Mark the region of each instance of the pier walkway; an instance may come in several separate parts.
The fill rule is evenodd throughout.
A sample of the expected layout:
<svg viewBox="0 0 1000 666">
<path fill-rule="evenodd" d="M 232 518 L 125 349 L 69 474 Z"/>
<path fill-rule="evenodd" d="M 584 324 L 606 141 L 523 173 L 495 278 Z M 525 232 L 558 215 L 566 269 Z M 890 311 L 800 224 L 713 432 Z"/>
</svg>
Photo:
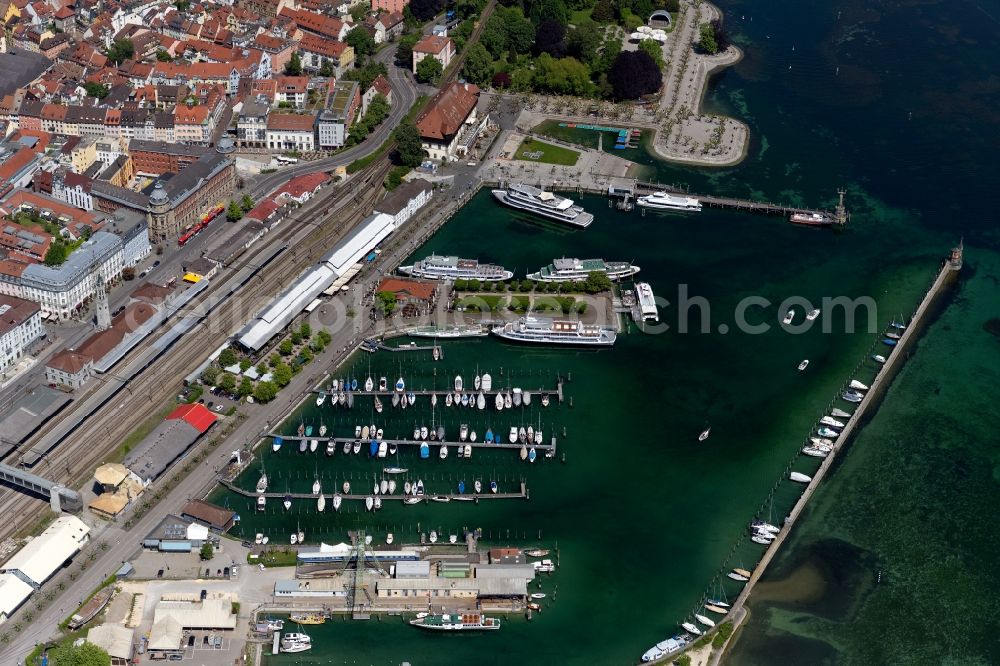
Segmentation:
<svg viewBox="0 0 1000 666">
<path fill-rule="evenodd" d="M 401 396 L 411 393 L 415 396 L 430 396 L 437 395 L 441 407 L 447 408 L 444 402 L 446 395 L 455 393 L 453 389 L 436 390 L 407 388 L 404 392 L 395 392 L 391 390 L 381 391 L 377 390 L 367 391 L 360 389 L 346 392 L 358 397 L 376 396 L 388 402 L 385 406 L 390 408 L 393 394 Z M 558 401 L 562 403 L 564 396 L 564 380 L 560 378 L 555 389 L 532 389 L 522 388 L 522 396 L 530 394 L 532 400 L 536 399 L 540 401 L 543 396 L 557 397 Z M 496 394 L 513 394 L 511 388 L 492 389 L 488 391 L 479 391 L 471 388 L 458 392 L 468 394 L 472 399 L 482 392 L 487 399 L 487 405 L 483 411 L 491 410 L 494 406 Z M 311 391 L 315 394 L 330 396 L 333 392 L 326 389 L 317 387 Z M 460 404 L 457 409 L 463 409 Z M 516 409 L 515 406 L 508 409 Z M 493 398 L 492 402 L 488 398 Z M 469 409 L 466 405 L 465 409 Z"/>
<path fill-rule="evenodd" d="M 520 449 L 524 446 L 533 447 L 538 451 L 547 452 L 551 451 L 550 458 L 554 453 L 557 447 L 557 437 L 551 437 L 548 443 L 535 444 L 531 443 L 488 442 L 480 441 L 449 441 L 398 439 L 385 438 L 378 440 L 372 437 L 365 439 L 350 437 L 327 437 L 287 436 L 274 433 L 265 436 L 273 438 L 280 437 L 286 443 L 316 440 L 320 445 L 332 441 L 339 445 L 361 441 L 370 441 L 374 440 L 386 443 L 387 445 L 408 446 L 418 446 L 425 444 L 431 447 L 438 447 L 442 445 L 449 447 L 469 446 L 473 448 L 500 449 Z"/>
<path fill-rule="evenodd" d="M 890 385 L 893 378 L 905 361 L 912 346 L 926 326 L 925 317 L 933 311 L 933 304 L 944 289 L 956 281 L 963 262 L 963 247 L 953 248 L 950 258 L 944 263 L 932 285 L 922 300 L 897 344 L 888 356 L 887 361 L 847 423 L 830 454 L 826 457 L 785 520 L 781 531 L 764 553 L 725 619 L 733 622 L 733 636 L 738 634 L 737 629 L 747 615 L 745 605 L 753 589 L 775 556 L 821 482 L 832 467 L 837 456 L 850 440 L 865 419 L 867 412 L 876 408 Z M 712 664 L 719 664 L 725 649 L 713 652 Z M 668 659 L 675 659 L 677 654 L 672 654 Z"/>
<path fill-rule="evenodd" d="M 793 214 L 811 215 L 816 214 L 824 216 L 834 220 L 840 225 L 846 224 L 848 214 L 841 204 L 836 210 L 815 209 L 793 206 L 785 204 L 709 195 L 693 194 L 675 186 L 641 181 L 635 181 L 631 196 L 639 196 L 660 191 L 697 198 L 703 205 L 737 210 L 761 214 L 789 216 Z M 615 192 L 621 192 L 620 196 L 627 196 L 623 189 L 616 187 Z"/>
<path fill-rule="evenodd" d="M 442 503 L 453 500 L 458 501 L 477 501 L 481 499 L 528 499 L 530 495 L 526 483 L 521 481 L 518 492 L 500 492 L 466 493 L 462 494 L 452 493 L 427 494 L 418 496 L 403 494 L 400 489 L 400 494 L 377 494 L 383 500 L 419 500 L 431 503 Z M 272 492 L 258 493 L 253 490 L 246 490 L 225 479 L 220 479 L 220 483 L 229 490 L 244 497 L 251 498 L 263 496 L 269 499 L 282 500 L 287 496 L 294 500 L 318 500 L 319 495 L 310 493 L 292 493 Z M 377 496 L 373 493 L 353 493 L 349 494 L 325 492 L 322 494 L 329 499 L 338 494 L 343 500 L 353 500 L 362 501 Z"/>
</svg>

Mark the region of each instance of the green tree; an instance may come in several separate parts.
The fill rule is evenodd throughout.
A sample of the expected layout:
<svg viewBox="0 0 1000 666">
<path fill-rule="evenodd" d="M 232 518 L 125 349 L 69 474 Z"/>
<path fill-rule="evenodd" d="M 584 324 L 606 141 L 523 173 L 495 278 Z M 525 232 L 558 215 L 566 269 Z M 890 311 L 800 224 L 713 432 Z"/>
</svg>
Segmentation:
<svg viewBox="0 0 1000 666">
<path fill-rule="evenodd" d="M 87 95 L 99 99 L 104 99 L 110 93 L 108 86 L 94 81 L 87 81 L 84 85 Z"/>
<path fill-rule="evenodd" d="M 418 166 L 423 160 L 426 154 L 423 148 L 419 132 L 415 126 L 409 122 L 405 122 L 398 127 L 394 133 L 397 146 L 397 152 L 400 162 L 404 165 L 412 167 Z"/>
<path fill-rule="evenodd" d="M 361 23 L 369 13 L 369 7 L 368 3 L 361 3 L 353 6 L 349 9 L 349 13 L 356 23 Z"/>
<path fill-rule="evenodd" d="M 178 12 L 186 12 L 190 9 L 190 4 L 189 0 L 177 0 L 173 3 Z"/>
<path fill-rule="evenodd" d="M 676 659 L 674 663 L 678 666 L 690 666 L 691 662 L 691 657 L 687 654 L 682 654 Z"/>
<path fill-rule="evenodd" d="M 469 48 L 463 68 L 463 76 L 468 80 L 481 86 L 488 84 L 492 78 L 493 74 L 493 59 L 485 47 L 481 43 L 477 43 Z"/>
<path fill-rule="evenodd" d="M 290 355 L 294 348 L 293 342 L 289 339 L 285 339 L 280 343 L 279 347 L 279 351 L 281 355 L 286 356 Z"/>
<path fill-rule="evenodd" d="M 522 54 L 529 53 L 534 45 L 535 35 L 535 29 L 531 21 L 524 17 L 522 12 L 516 8 L 512 8 L 507 11 L 505 16 L 507 37 L 507 47 L 516 53 Z"/>
<path fill-rule="evenodd" d="M 227 209 L 226 217 L 231 222 L 237 221 L 243 217 L 243 211 L 239 204 L 235 200 L 231 200 Z"/>
<path fill-rule="evenodd" d="M 395 56 L 395 61 L 398 66 L 409 68 L 412 63 L 412 50 L 415 44 L 420 40 L 420 33 L 411 33 L 401 37 L 398 43 Z"/>
<path fill-rule="evenodd" d="M 428 56 L 420 60 L 416 68 L 416 77 L 419 82 L 436 84 L 443 72 L 443 67 L 440 61 L 433 57 Z"/>
<path fill-rule="evenodd" d="M 285 64 L 285 74 L 291 76 L 297 76 L 301 75 L 303 70 L 302 67 L 301 58 L 297 50 L 291 54 L 289 61 Z"/>
<path fill-rule="evenodd" d="M 386 317 L 390 316 L 397 306 L 395 293 L 382 291 L 377 293 L 377 299 L 378 303 L 381 308 L 383 313 Z"/>
<path fill-rule="evenodd" d="M 201 374 L 201 382 L 208 386 L 215 386 L 219 375 L 219 370 L 210 364 L 209 366 L 204 369 Z"/>
<path fill-rule="evenodd" d="M 267 364 L 263 361 L 262 361 L 256 365 L 257 374 L 261 376 L 267 373 Z"/>
<path fill-rule="evenodd" d="M 173 59 L 167 51 L 163 49 L 158 49 L 156 53 L 156 57 L 159 62 L 171 62 Z"/>
<path fill-rule="evenodd" d="M 112 43 L 111 47 L 107 49 L 106 55 L 115 65 L 119 65 L 123 62 L 133 57 L 135 51 L 133 41 L 126 39 L 117 39 Z"/>
<path fill-rule="evenodd" d="M 293 330 L 290 336 L 290 340 L 293 345 L 297 345 L 301 344 L 303 338 L 301 334 L 298 330 Z"/>
<path fill-rule="evenodd" d="M 329 344 L 332 340 L 332 336 L 328 331 L 324 329 L 325 330 L 320 330 L 317 334 L 318 339 L 325 345 Z"/>
<path fill-rule="evenodd" d="M 222 367 L 228 367 L 237 363 L 238 362 L 238 358 L 234 350 L 230 347 L 225 347 L 220 353 L 218 361 Z"/>
<path fill-rule="evenodd" d="M 212 559 L 215 553 L 214 548 L 211 543 L 206 541 L 201 547 L 199 553 L 200 559 L 204 561 L 208 561 Z"/>
<path fill-rule="evenodd" d="M 276 397 L 278 390 L 277 385 L 271 381 L 261 381 L 254 387 L 253 394 L 254 400 L 259 403 L 268 403 Z"/>
<path fill-rule="evenodd" d="M 718 52 L 719 48 L 717 42 L 714 27 L 707 23 L 700 26 L 700 35 L 698 43 L 698 47 L 700 51 L 710 54 L 714 54 Z"/>
<path fill-rule="evenodd" d="M 571 57 L 556 59 L 544 52 L 538 58 L 536 62 L 535 84 L 541 89 L 561 94 L 584 96 L 590 94 L 593 90 L 589 69 L 582 63 Z"/>
<path fill-rule="evenodd" d="M 240 397 L 244 398 L 252 394 L 254 390 L 254 386 L 252 381 L 247 377 L 243 377 L 241 381 L 239 386 L 238 393 Z"/>
<path fill-rule="evenodd" d="M 300 352 L 300 357 L 304 363 L 312 362 L 313 358 L 313 354 L 308 347 L 304 347 Z"/>
<path fill-rule="evenodd" d="M 614 4 L 611 0 L 597 0 L 591 12 L 591 18 L 598 23 L 610 23 L 614 21 L 616 16 Z"/>
<path fill-rule="evenodd" d="M 228 393 L 233 391 L 236 386 L 235 377 L 229 373 L 224 373 L 219 376 L 217 386 L 223 391 Z"/>
<path fill-rule="evenodd" d="M 593 271 L 588 274 L 583 286 L 586 293 L 598 293 L 612 289 L 612 283 L 606 272 Z"/>
<path fill-rule="evenodd" d="M 662 48 L 658 41 L 650 39 L 644 39 L 638 43 L 638 49 L 646 52 L 653 60 L 661 70 L 663 68 L 664 64 Z"/>
<path fill-rule="evenodd" d="M 347 44 L 353 47 L 359 60 L 363 61 L 365 57 L 369 56 L 375 51 L 376 45 L 374 40 L 365 27 L 359 25 L 348 32 L 344 40 Z"/>
<path fill-rule="evenodd" d="M 311 325 L 307 322 L 303 322 L 300 327 L 299 331 L 302 338 L 305 339 L 309 339 L 312 334 Z"/>
<path fill-rule="evenodd" d="M 287 386 L 291 379 L 293 374 L 291 368 L 285 363 L 283 362 L 276 365 L 272 373 L 274 382 L 280 387 Z"/>
<path fill-rule="evenodd" d="M 320 76 L 325 77 L 330 77 L 334 76 L 334 70 L 332 62 L 329 59 L 323 58 L 322 63 L 318 72 Z"/>
<path fill-rule="evenodd" d="M 94 644 L 85 642 L 81 646 L 76 646 L 70 643 L 59 645 L 48 652 L 49 664 L 56 666 L 106 666 L 110 664 L 111 658 L 107 652 Z"/>
<path fill-rule="evenodd" d="M 248 194 L 244 194 L 240 201 L 240 206 L 244 213 L 247 213 L 254 208 L 255 202 L 253 198 Z"/>
<path fill-rule="evenodd" d="M 50 245 L 44 257 L 44 263 L 48 266 L 58 266 L 65 262 L 69 254 L 68 248 L 61 238 L 57 237 Z"/>
<path fill-rule="evenodd" d="M 577 26 L 567 33 L 566 40 L 567 55 L 574 57 L 591 66 L 597 61 L 602 40 L 602 33 L 595 23 L 589 21 Z"/>
<path fill-rule="evenodd" d="M 370 60 L 362 66 L 346 71 L 342 78 L 349 80 L 353 80 L 358 81 L 360 90 L 364 91 L 368 89 L 372 83 L 379 75 L 384 76 L 388 76 L 388 70 L 385 64 L 375 60 Z"/>
<path fill-rule="evenodd" d="M 565 3 L 561 0 L 533 0 L 529 3 L 526 3 L 529 13 L 529 17 L 533 24 L 537 26 L 547 20 L 554 20 L 563 24 L 567 23 L 569 14 Z"/>
</svg>

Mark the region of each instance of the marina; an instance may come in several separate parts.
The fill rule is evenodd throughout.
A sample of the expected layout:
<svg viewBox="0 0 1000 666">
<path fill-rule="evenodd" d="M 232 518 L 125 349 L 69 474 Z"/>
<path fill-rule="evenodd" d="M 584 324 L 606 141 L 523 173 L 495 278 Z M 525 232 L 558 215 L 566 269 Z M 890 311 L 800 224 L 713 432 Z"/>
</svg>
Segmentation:
<svg viewBox="0 0 1000 666">
<path fill-rule="evenodd" d="M 439 502 L 443 499 L 461 501 L 465 500 L 475 502 L 488 499 L 530 499 L 530 493 L 525 483 L 521 482 L 519 492 L 490 492 L 488 488 L 486 492 L 476 493 L 437 493 L 433 495 L 424 495 L 417 497 L 402 494 L 367 493 L 363 494 L 339 493 L 328 494 L 328 496 L 337 496 L 346 501 L 354 501 L 363 502 L 377 495 L 383 501 L 398 501 L 417 500 L 408 502 L 412 504 Z M 318 495 L 310 493 L 273 492 L 260 493 L 246 490 L 227 480 L 220 480 L 220 483 L 233 493 L 249 498 L 263 497 L 276 501 L 288 498 L 295 500 L 305 500 L 315 505 Z"/>
<path fill-rule="evenodd" d="M 450 441 L 399 439 L 383 439 L 378 442 L 396 446 L 412 446 L 419 447 L 424 444 L 439 448 L 443 446 L 455 448 L 469 446 L 475 449 L 513 449 L 520 450 L 525 444 L 521 443 L 472 441 Z M 305 441 L 316 441 L 322 444 L 330 442 L 336 443 L 338 453 L 342 444 L 357 442 L 359 438 L 345 437 L 324 437 L 292 436 L 280 435 L 272 433 L 268 437 L 279 438 L 285 442 L 296 444 Z M 552 457 L 557 448 L 557 440 L 554 436 L 547 443 L 530 444 L 535 448 L 546 453 L 547 457 Z M 367 444 L 364 449 L 367 451 Z"/>
</svg>

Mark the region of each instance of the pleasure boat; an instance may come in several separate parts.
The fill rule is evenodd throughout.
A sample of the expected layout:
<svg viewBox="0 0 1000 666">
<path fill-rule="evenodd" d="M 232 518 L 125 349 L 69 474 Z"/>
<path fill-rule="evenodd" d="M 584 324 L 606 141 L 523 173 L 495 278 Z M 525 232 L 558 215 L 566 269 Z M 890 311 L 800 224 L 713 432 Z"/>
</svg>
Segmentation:
<svg viewBox="0 0 1000 666">
<path fill-rule="evenodd" d="M 873 360 L 880 364 L 885 364 L 887 360 L 885 356 L 879 354 L 875 354 L 871 356 L 872 360 Z"/>
<path fill-rule="evenodd" d="M 372 510 L 374 506 L 374 498 L 370 496 L 366 497 L 365 502 L 366 510 L 371 511 L 373 511 Z"/>
<path fill-rule="evenodd" d="M 809 359 L 805 359 L 798 365 L 798 369 L 799 371 L 803 371 L 808 367 L 809 363 Z"/>
<path fill-rule="evenodd" d="M 262 473 L 262 474 L 257 483 L 256 488 L 256 493 L 265 493 L 267 489 L 268 483 L 268 479 L 266 473 Z"/>
<path fill-rule="evenodd" d="M 342 498 L 340 494 L 335 494 L 333 498 L 333 502 L 332 503 L 334 511 L 338 511 L 342 503 Z"/>
<path fill-rule="evenodd" d="M 472 457 L 472 448 L 471 444 L 466 444 L 464 448 L 464 456 L 467 460 L 468 459 Z"/>
<path fill-rule="evenodd" d="M 595 259 L 559 258 L 536 272 L 527 274 L 527 279 L 539 282 L 557 282 L 572 281 L 581 282 L 587 280 L 591 273 L 600 273 L 606 275 L 611 281 L 617 281 L 631 277 L 639 272 L 640 268 L 627 262 L 607 262 L 602 259 Z"/>
<path fill-rule="evenodd" d="M 858 403 L 861 402 L 864 396 L 858 392 L 848 391 L 843 393 L 841 397 L 846 401 L 854 403 Z"/>
<path fill-rule="evenodd" d="M 389 488 L 389 483 L 387 479 L 382 479 L 379 484 L 380 493 L 384 495 L 388 494 Z"/>
<path fill-rule="evenodd" d="M 331 439 L 326 442 L 326 449 L 325 451 L 327 456 L 333 456 L 336 448 L 336 444 L 335 440 Z"/>
<path fill-rule="evenodd" d="M 700 442 L 707 440 L 710 435 L 711 428 L 709 427 L 700 433 L 698 440 Z"/>
<path fill-rule="evenodd" d="M 685 622 L 681 624 L 681 625 L 685 630 L 692 634 L 700 636 L 704 632 L 695 625 L 689 622 Z"/>
<path fill-rule="evenodd" d="M 714 606 L 727 609 L 730 608 L 730 604 L 716 599 L 707 599 L 706 603 Z"/>
<path fill-rule="evenodd" d="M 825 448 L 811 447 L 804 447 L 801 452 L 805 455 L 813 457 L 824 458 L 829 455 L 830 449 Z"/>
<path fill-rule="evenodd" d="M 280 647 L 281 652 L 290 653 L 297 653 L 307 651 L 311 649 L 311 642 L 308 635 L 300 633 L 287 633 L 282 636 Z"/>
<path fill-rule="evenodd" d="M 459 435 L 460 441 L 466 441 L 468 434 L 468 429 L 469 431 L 468 425 L 463 423 L 460 427 L 460 431 Z"/>
<path fill-rule="evenodd" d="M 427 427 L 425 426 L 421 426 L 419 430 L 419 438 L 425 441 L 428 437 L 429 432 Z"/>
<path fill-rule="evenodd" d="M 436 531 L 432 530 L 429 535 L 429 540 L 432 544 L 437 542 L 438 536 Z"/>
<path fill-rule="evenodd" d="M 349 495 L 351 490 L 351 485 L 348 481 L 344 481 L 342 485 L 343 492 L 345 495 Z"/>
<path fill-rule="evenodd" d="M 498 486 L 496 481 L 491 479 L 490 484 L 490 489 L 492 493 L 496 494 L 498 491 Z"/>
<path fill-rule="evenodd" d="M 822 427 L 817 430 L 818 434 L 822 437 L 829 438 L 836 440 L 840 435 L 838 431 L 831 429 L 827 427 Z"/>
<path fill-rule="evenodd" d="M 543 394 L 541 399 L 541 403 L 543 407 L 548 407 L 550 403 L 550 398 L 548 394 L 546 393 L 547 394 Z"/>
<path fill-rule="evenodd" d="M 387 392 L 387 377 L 383 376 L 379 378 L 379 392 Z"/>
<path fill-rule="evenodd" d="M 429 447 L 426 442 L 422 442 L 419 448 L 419 452 L 420 458 L 425 459 L 429 458 Z"/>
<path fill-rule="evenodd" d="M 322 494 L 320 494 L 317 500 L 317 512 L 323 512 L 325 508 L 326 502 L 325 496 Z"/>
<path fill-rule="evenodd" d="M 484 393 L 480 391 L 477 397 L 476 405 L 479 410 L 485 409 L 486 405 L 486 401 Z"/>
<path fill-rule="evenodd" d="M 543 433 L 540 429 L 535 432 L 534 437 L 534 441 L 536 445 L 540 445 L 542 443 L 543 439 Z"/>
<path fill-rule="evenodd" d="M 702 205 L 698 199 L 691 197 L 673 195 L 663 191 L 659 191 L 652 194 L 643 196 L 637 198 L 636 203 L 640 206 L 644 208 L 659 210 L 669 210 L 694 212 L 701 211 Z"/>
<path fill-rule="evenodd" d="M 309 444 L 309 451 L 311 452 L 315 452 L 318 448 L 318 440 L 316 439 L 310 439 Z"/>
<path fill-rule="evenodd" d="M 730 579 L 742 582 L 746 582 L 750 578 L 734 571 L 727 574 Z"/>
<path fill-rule="evenodd" d="M 894 339 L 888 338 L 882 339 L 882 343 L 890 347 L 895 347 L 898 343 L 898 341 Z"/>
<path fill-rule="evenodd" d="M 365 381 L 364 388 L 365 392 L 372 392 L 374 387 L 374 382 L 372 377 L 368 376 Z"/>
<path fill-rule="evenodd" d="M 481 378 L 481 385 L 480 387 L 483 391 L 488 392 L 492 390 L 492 376 L 488 373 L 484 373 Z"/>
<path fill-rule="evenodd" d="M 395 385 L 395 391 L 398 393 L 402 393 L 405 389 L 405 383 L 402 377 L 399 377 Z"/>
<path fill-rule="evenodd" d="M 807 313 L 806 318 L 807 321 L 814 321 L 821 313 L 820 309 L 813 309 Z"/>
<path fill-rule="evenodd" d="M 326 397 L 326 393 L 322 391 L 321 391 L 316 399 L 316 403 L 317 407 L 322 406 L 325 401 Z"/>
<path fill-rule="evenodd" d="M 316 478 L 312 486 L 312 495 L 319 495 L 321 491 L 321 486 L 320 482 L 318 478 Z"/>
<path fill-rule="evenodd" d="M 383 438 L 384 432 L 382 428 L 378 428 L 375 432 L 375 434 L 376 438 L 380 440 Z"/>
<path fill-rule="evenodd" d="M 525 427 L 521 426 L 518 430 L 518 439 L 523 443 L 527 441 L 527 433 Z"/>
<path fill-rule="evenodd" d="M 439 458 L 443 460 L 447 458 L 448 453 L 447 446 L 445 445 L 441 445 L 439 452 Z"/>
<path fill-rule="evenodd" d="M 834 428 L 842 429 L 846 425 L 842 422 L 829 416 L 825 416 L 820 419 L 820 424 Z"/>
<path fill-rule="evenodd" d="M 477 434 L 475 430 L 470 430 L 469 435 L 469 441 L 472 442 L 476 442 L 477 438 Z"/>
<path fill-rule="evenodd" d="M 287 494 L 286 494 L 283 499 L 283 506 L 286 511 L 290 510 L 292 502 L 291 501 L 291 496 Z"/>
<path fill-rule="evenodd" d="M 502 282 L 513 278 L 513 272 L 507 270 L 502 266 L 486 263 L 481 263 L 474 259 L 467 259 L 454 256 L 441 256 L 433 254 L 408 266 L 401 266 L 396 270 L 401 274 L 421 279 L 444 280 L 454 280 L 459 279 Z"/>
<path fill-rule="evenodd" d="M 795 310 L 789 309 L 783 319 L 783 325 L 787 325 L 791 324 L 794 320 L 795 316 Z"/>
<path fill-rule="evenodd" d="M 518 436 L 518 430 L 516 426 L 511 426 L 509 433 L 509 440 L 512 444 L 517 442 Z"/>
<path fill-rule="evenodd" d="M 768 537 L 758 533 L 751 534 L 751 541 L 763 545 L 770 545 L 773 540 L 773 537 Z"/>
<path fill-rule="evenodd" d="M 696 614 L 695 619 L 700 623 L 706 626 L 711 627 L 715 627 L 715 622 L 709 618 L 700 614 Z"/>
<path fill-rule="evenodd" d="M 524 445 L 523 444 L 520 450 L 520 458 L 522 461 L 527 460 L 528 456 L 528 451 L 526 446 Z"/>
<path fill-rule="evenodd" d="M 407 401 L 410 406 L 412 406 L 415 404 L 416 396 L 412 391 L 407 394 Z"/>
<path fill-rule="evenodd" d="M 761 520 L 755 520 L 751 522 L 751 529 L 760 531 L 764 531 L 772 534 L 776 534 L 780 532 L 780 528 L 776 526 Z"/>
<path fill-rule="evenodd" d="M 521 406 L 522 398 L 522 391 L 519 387 L 512 388 L 512 403 L 515 408 Z"/>
<path fill-rule="evenodd" d="M 355 440 L 352 445 L 352 451 L 354 454 L 358 454 L 360 452 L 361 448 L 361 441 L 359 440 Z"/>
<path fill-rule="evenodd" d="M 504 407 L 504 399 L 502 394 L 498 392 L 495 397 L 495 406 L 497 411 L 501 411 Z"/>
<path fill-rule="evenodd" d="M 481 492 L 482 488 L 482 484 L 480 480 L 476 479 L 473 486 L 475 493 L 478 494 Z"/>
<path fill-rule="evenodd" d="M 272 442 L 272 451 L 277 452 L 281 449 L 283 442 L 283 438 L 279 436 L 275 436 Z"/>
<path fill-rule="evenodd" d="M 262 494 L 257 496 L 257 507 L 258 511 L 264 511 L 266 508 L 266 496 Z"/>
<path fill-rule="evenodd" d="M 528 459 L 529 463 L 534 463 L 537 457 L 536 449 L 533 447 L 531 447 L 528 452 Z"/>
<path fill-rule="evenodd" d="M 491 429 L 488 429 L 484 437 L 484 442 L 487 443 L 493 443 L 494 441 L 494 435 Z"/>
<path fill-rule="evenodd" d="M 359 433 L 357 427 L 356 427 L 355 431 L 355 439 L 368 439 L 372 432 L 375 427 L 366 425 L 361 428 Z"/>
<path fill-rule="evenodd" d="M 454 383 L 454 390 L 457 392 L 461 392 L 463 389 L 463 380 L 460 374 L 455 376 Z"/>
<path fill-rule="evenodd" d="M 831 415 L 836 418 L 851 418 L 852 414 L 838 408 L 833 408 L 831 411 Z"/>
<path fill-rule="evenodd" d="M 454 399 L 452 394 L 450 391 L 445 394 L 445 406 L 447 407 L 451 407 L 454 403 Z"/>
<path fill-rule="evenodd" d="M 857 380 L 852 379 L 849 385 L 850 388 L 857 391 L 865 391 L 869 389 L 869 386 Z"/>
<path fill-rule="evenodd" d="M 809 483 L 812 481 L 812 477 L 802 473 L 792 471 L 789 476 L 790 480 L 800 483 Z"/>
<path fill-rule="evenodd" d="M 533 344 L 545 344 L 593 347 L 611 347 L 615 342 L 617 334 L 614 328 L 588 324 L 576 321 L 524 317 L 515 322 L 510 322 L 491 328 L 491 334 L 509 341 Z"/>
<path fill-rule="evenodd" d="M 432 614 L 409 621 L 411 625 L 425 629 L 440 631 L 474 631 L 497 630 L 501 627 L 499 619 L 486 617 L 480 613 L 469 612 L 458 614 L 444 614 L 440 615 Z M 436 533 L 432 533 L 436 541 Z"/>
<path fill-rule="evenodd" d="M 378 443 L 377 456 L 379 458 L 385 458 L 387 454 L 387 444 L 384 440 Z"/>
<path fill-rule="evenodd" d="M 827 438 L 811 437 L 810 442 L 814 447 L 819 448 L 824 448 L 828 449 L 832 448 L 834 444 L 833 440 Z"/>
<path fill-rule="evenodd" d="M 543 217 L 575 226 L 585 228 L 593 222 L 593 215 L 587 212 L 581 207 L 574 204 L 573 200 L 521 183 L 513 183 L 502 189 L 493 189 L 492 194 L 499 202 L 510 207 L 532 213 Z"/>
</svg>

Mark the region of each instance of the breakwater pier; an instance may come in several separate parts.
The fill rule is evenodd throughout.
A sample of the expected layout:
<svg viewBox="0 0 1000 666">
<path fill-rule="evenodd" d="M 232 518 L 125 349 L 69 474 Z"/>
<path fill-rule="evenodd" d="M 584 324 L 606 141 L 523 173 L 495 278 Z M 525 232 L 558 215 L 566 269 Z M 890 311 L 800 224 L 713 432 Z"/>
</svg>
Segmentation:
<svg viewBox="0 0 1000 666">
<path fill-rule="evenodd" d="M 774 539 L 766 548 L 728 612 L 717 624 L 732 623 L 733 635 L 747 616 L 746 603 L 754 589 L 802 514 L 813 495 L 833 466 L 838 454 L 847 447 L 856 433 L 873 415 L 896 375 L 912 352 L 914 345 L 937 311 L 943 295 L 957 280 L 963 264 L 964 246 L 960 243 L 943 262 L 935 278 L 890 352 L 884 352 L 885 361 L 863 397 L 845 424 L 833 447 L 812 476 L 785 519 Z M 730 639 L 721 648 L 714 651 L 710 662 L 713 666 L 719 664 Z M 678 651 L 660 656 L 654 662 L 669 663 L 677 657 Z M 710 635 L 717 629 L 707 629 L 703 634 Z M 685 650 L 696 642 L 685 644 Z"/>
</svg>

